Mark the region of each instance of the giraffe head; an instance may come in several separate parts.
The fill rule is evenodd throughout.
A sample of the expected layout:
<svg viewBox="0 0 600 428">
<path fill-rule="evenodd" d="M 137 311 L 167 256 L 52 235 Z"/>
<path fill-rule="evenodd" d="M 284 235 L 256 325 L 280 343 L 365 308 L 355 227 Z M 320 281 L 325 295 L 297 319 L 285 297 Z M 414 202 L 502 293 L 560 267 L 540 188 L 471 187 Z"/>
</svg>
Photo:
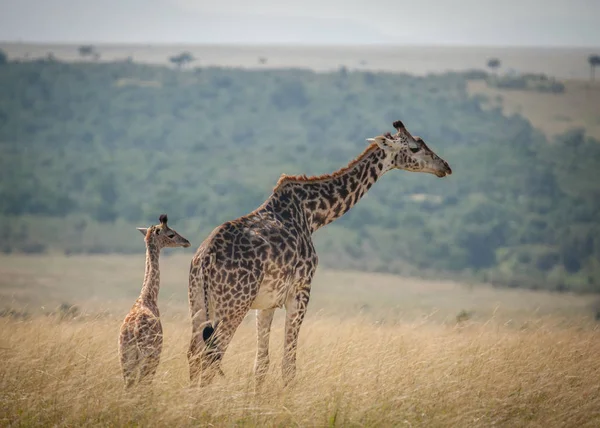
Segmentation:
<svg viewBox="0 0 600 428">
<path fill-rule="evenodd" d="M 442 159 L 431 150 L 420 137 L 411 135 L 401 121 L 397 121 L 392 124 L 397 131 L 395 135 L 388 133 L 372 138 L 367 139 L 367 141 L 376 143 L 386 154 L 391 167 L 416 172 L 422 172 L 434 174 L 438 177 L 444 177 L 453 173 L 447 162 Z"/>
<path fill-rule="evenodd" d="M 190 242 L 167 225 L 168 219 L 166 214 L 162 214 L 159 218 L 159 224 L 151 226 L 148 228 L 137 228 L 145 237 L 146 242 L 148 243 L 152 242 L 160 248 L 169 247 L 183 247 L 185 248 L 190 247 Z"/>
</svg>

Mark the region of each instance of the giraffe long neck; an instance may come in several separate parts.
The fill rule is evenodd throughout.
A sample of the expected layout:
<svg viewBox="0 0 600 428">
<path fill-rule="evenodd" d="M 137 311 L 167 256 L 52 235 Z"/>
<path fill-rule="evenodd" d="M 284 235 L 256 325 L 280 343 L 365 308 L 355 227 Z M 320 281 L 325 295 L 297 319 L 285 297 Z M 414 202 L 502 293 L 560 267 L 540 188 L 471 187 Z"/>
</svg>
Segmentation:
<svg viewBox="0 0 600 428">
<path fill-rule="evenodd" d="M 381 176 L 390 169 L 391 165 L 386 159 L 385 152 L 374 143 L 360 156 L 348 166 L 330 175 L 325 176 L 292 181 L 297 193 L 302 200 L 306 216 L 310 224 L 312 232 L 334 221 L 346 213 L 358 202 Z"/>
<path fill-rule="evenodd" d="M 141 293 L 140 297 L 144 303 L 151 303 L 156 305 L 157 301 L 160 284 L 160 279 L 159 260 L 160 250 L 155 243 L 150 241 L 146 245 L 145 274 Z"/>
</svg>

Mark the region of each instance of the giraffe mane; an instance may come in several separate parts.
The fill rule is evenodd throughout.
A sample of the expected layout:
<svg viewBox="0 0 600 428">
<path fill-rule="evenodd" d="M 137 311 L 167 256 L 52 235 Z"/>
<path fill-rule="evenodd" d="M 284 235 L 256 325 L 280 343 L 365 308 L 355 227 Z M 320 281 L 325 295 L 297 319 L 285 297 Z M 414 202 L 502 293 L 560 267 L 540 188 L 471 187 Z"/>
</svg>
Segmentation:
<svg viewBox="0 0 600 428">
<path fill-rule="evenodd" d="M 291 182 L 302 183 L 318 182 L 319 181 L 338 177 L 346 173 L 367 156 L 372 151 L 379 147 L 375 143 L 371 143 L 362 153 L 350 162 L 347 165 L 332 173 L 314 176 L 300 175 L 290 175 L 282 174 L 273 190 L 275 192 L 281 189 L 286 184 Z"/>
<path fill-rule="evenodd" d="M 145 240 L 149 240 L 151 237 L 154 230 L 154 228 L 153 226 L 149 226 L 147 229 L 146 233 Z"/>
</svg>

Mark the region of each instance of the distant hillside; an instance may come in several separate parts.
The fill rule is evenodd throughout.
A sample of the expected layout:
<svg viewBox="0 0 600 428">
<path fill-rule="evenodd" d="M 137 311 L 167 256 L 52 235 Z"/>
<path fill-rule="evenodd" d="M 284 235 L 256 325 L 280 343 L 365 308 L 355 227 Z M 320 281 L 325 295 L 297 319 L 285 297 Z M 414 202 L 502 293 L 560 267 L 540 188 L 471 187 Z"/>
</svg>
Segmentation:
<svg viewBox="0 0 600 428">
<path fill-rule="evenodd" d="M 94 45 L 100 56 L 99 62 L 122 61 L 130 56 L 135 62 L 169 66 L 169 57 L 188 50 L 195 58 L 194 66 L 238 67 L 268 69 L 303 68 L 320 72 L 332 72 L 343 66 L 352 69 L 375 72 L 380 71 L 411 74 L 424 76 L 430 73 L 442 73 L 450 71 L 461 71 L 485 68 L 489 58 L 499 58 L 502 66 L 498 71 L 503 74 L 510 71 L 520 73 L 544 73 L 559 79 L 575 79 L 589 81 L 590 71 L 587 59 L 591 52 L 589 48 L 481 47 L 455 46 L 367 45 L 358 46 L 260 45 L 156 44 L 138 43 L 104 43 Z M 11 60 L 27 60 L 45 58 L 50 55 L 61 61 L 73 61 L 90 60 L 80 56 L 77 43 L 68 44 L 50 43 L 20 43 L 0 41 L 0 47 Z M 266 61 L 259 63 L 259 57 Z"/>
<path fill-rule="evenodd" d="M 0 65 L 0 213 L 4 225 L 0 233 L 0 247 L 5 251 L 123 252 L 140 251 L 142 244 L 132 226 L 154 222 L 160 213 L 168 212 L 174 226 L 198 245 L 214 226 L 254 209 L 267 197 L 281 173 L 325 174 L 341 167 L 363 150 L 366 138 L 391 130 L 391 122 L 401 118 L 411 132 L 424 138 L 452 167 L 455 174 L 442 180 L 429 175 L 392 171 L 348 215 L 316 234 L 321 261 L 328 266 L 413 274 L 454 272 L 507 285 L 582 291 L 600 291 L 600 183 L 596 178 L 600 162 L 600 144 L 575 130 L 550 143 L 521 116 L 504 117 L 499 109 L 483 110 L 480 98 L 467 95 L 467 74 L 453 73 L 421 77 L 399 74 L 339 71 L 321 74 L 299 70 L 261 71 L 201 67 L 188 72 L 131 63 L 69 64 L 51 60 Z"/>
<path fill-rule="evenodd" d="M 560 94 L 537 91 L 530 91 L 510 89 L 509 90 L 490 87 L 483 81 L 475 81 L 469 82 L 468 89 L 472 95 L 480 94 L 486 97 L 487 101 L 483 104 L 485 108 L 493 108 L 498 107 L 503 109 L 504 114 L 521 114 L 529 120 L 533 126 L 542 131 L 550 138 L 574 128 L 583 128 L 589 136 L 600 139 L 600 81 L 593 82 L 578 80 L 567 80 L 562 82 L 565 87 L 565 92 Z"/>
</svg>

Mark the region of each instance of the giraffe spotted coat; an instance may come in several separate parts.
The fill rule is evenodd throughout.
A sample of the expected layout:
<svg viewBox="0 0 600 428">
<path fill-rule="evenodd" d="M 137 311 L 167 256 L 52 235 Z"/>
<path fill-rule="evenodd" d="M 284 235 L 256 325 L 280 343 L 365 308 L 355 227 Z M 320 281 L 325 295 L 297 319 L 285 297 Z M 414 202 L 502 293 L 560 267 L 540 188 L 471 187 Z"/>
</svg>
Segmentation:
<svg viewBox="0 0 600 428">
<path fill-rule="evenodd" d="M 399 120 L 394 125 L 397 130 L 396 135 L 386 134 L 368 140 L 370 144 L 362 154 L 348 165 L 334 173 L 317 177 L 295 176 L 282 176 L 270 196 L 261 206 L 251 213 L 217 227 L 199 247 L 191 263 L 188 294 L 192 321 L 192 336 L 188 354 L 191 384 L 208 384 L 220 368 L 220 361 L 239 325 L 250 309 L 256 309 L 257 341 L 255 373 L 260 384 L 269 366 L 268 348 L 270 331 L 275 309 L 286 308 L 283 366 L 283 382 L 287 384 L 295 377 L 298 334 L 309 302 L 311 285 L 318 261 L 312 237 L 315 231 L 340 217 L 356 204 L 379 178 L 387 171 L 395 169 L 432 173 L 441 178 L 452 173 L 448 164 L 429 149 L 422 139 L 412 136 Z"/>
<path fill-rule="evenodd" d="M 160 361 L 163 341 L 163 335 L 157 299 L 160 285 L 159 257 L 161 249 L 165 247 L 190 247 L 189 241 L 167 226 L 168 217 L 164 214 L 159 217 L 160 224 L 147 228 L 137 228 L 145 236 L 146 250 L 145 273 L 142 289 L 140 295 L 125 318 L 120 329 L 118 345 L 120 363 L 126 387 L 130 387 L 138 383 L 148 383 L 152 381 Z"/>
</svg>

